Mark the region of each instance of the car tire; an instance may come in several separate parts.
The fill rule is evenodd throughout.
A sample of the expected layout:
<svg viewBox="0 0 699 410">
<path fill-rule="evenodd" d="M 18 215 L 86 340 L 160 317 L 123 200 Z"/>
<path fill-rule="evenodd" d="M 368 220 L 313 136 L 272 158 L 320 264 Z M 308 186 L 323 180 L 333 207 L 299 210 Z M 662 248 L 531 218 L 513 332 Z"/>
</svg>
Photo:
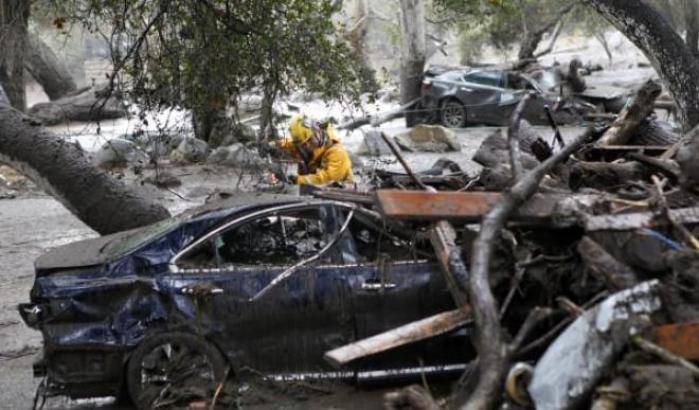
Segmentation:
<svg viewBox="0 0 699 410">
<path fill-rule="evenodd" d="M 449 99 L 451 100 L 445 100 L 440 106 L 440 121 L 442 125 L 448 128 L 460 128 L 465 127 L 467 120 L 466 108 L 457 100 Z"/>
<path fill-rule="evenodd" d="M 198 335 L 180 332 L 169 332 L 159 334 L 146 338 L 133 352 L 128 362 L 126 378 L 129 393 L 134 404 L 140 409 L 150 409 L 157 406 L 156 400 L 180 400 L 185 403 L 199 399 L 206 399 L 212 396 L 198 397 L 194 392 L 199 391 L 203 394 L 209 394 L 224 379 L 226 372 L 226 361 L 216 347 Z M 170 396 L 169 392 L 177 392 L 179 397 Z M 186 373 L 192 373 L 195 369 L 197 374 L 187 377 Z M 183 385 L 190 388 L 182 389 Z M 147 380 L 150 374 L 152 380 Z"/>
</svg>

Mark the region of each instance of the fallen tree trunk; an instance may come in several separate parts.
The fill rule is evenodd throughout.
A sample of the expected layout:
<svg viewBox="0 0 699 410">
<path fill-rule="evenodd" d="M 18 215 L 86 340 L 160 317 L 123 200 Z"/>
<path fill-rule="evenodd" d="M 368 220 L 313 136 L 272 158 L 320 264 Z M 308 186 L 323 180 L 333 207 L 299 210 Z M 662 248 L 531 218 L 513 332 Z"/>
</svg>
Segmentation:
<svg viewBox="0 0 699 410">
<path fill-rule="evenodd" d="M 607 129 L 599 140 L 596 145 L 600 146 L 607 145 L 625 145 L 630 139 L 634 137 L 641 123 L 653 112 L 655 99 L 659 96 L 662 89 L 660 85 L 656 82 L 649 80 L 639 89 L 631 105 L 623 110 L 614 122 L 609 129 Z"/>
<path fill-rule="evenodd" d="M 47 45 L 35 34 L 28 35 L 28 43 L 27 52 L 25 56 L 25 67 L 35 80 L 40 84 L 50 100 L 57 100 L 70 94 L 77 91 L 77 85 L 65 66 L 58 58 L 48 45 Z"/>
<path fill-rule="evenodd" d="M 372 124 L 375 128 L 383 123 L 400 117 L 405 115 L 405 112 L 415 105 L 421 98 L 417 98 L 393 110 L 378 114 L 379 115 L 373 116 L 369 115 L 340 124 L 335 128 L 339 130 L 353 130 L 367 124 Z"/>
<path fill-rule="evenodd" d="M 26 116 L 5 104 L 0 104 L 0 161 L 7 164 L 32 180 L 41 188 L 53 196 L 82 221 L 100 234 L 107 234 L 151 224 L 170 216 L 168 211 L 162 206 L 144 198 L 127 186 L 94 167 L 79 146 L 61 139 L 39 126 Z"/>
<path fill-rule="evenodd" d="M 127 114 L 126 109 L 121 101 L 107 90 L 105 86 L 100 88 L 89 88 L 77 94 L 68 96 L 51 102 L 36 104 L 29 109 L 28 114 L 40 121 L 45 125 L 53 125 L 65 122 L 74 121 L 96 121 L 100 120 L 122 118 Z"/>
</svg>

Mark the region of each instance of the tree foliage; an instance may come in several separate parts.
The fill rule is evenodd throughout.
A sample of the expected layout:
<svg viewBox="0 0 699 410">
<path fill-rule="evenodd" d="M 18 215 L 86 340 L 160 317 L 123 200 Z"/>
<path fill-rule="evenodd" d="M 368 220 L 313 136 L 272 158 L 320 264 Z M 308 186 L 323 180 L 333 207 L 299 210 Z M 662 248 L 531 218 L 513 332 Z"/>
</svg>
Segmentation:
<svg viewBox="0 0 699 410">
<path fill-rule="evenodd" d="M 498 1 L 494 0 L 487 2 L 480 0 L 435 0 L 434 4 L 437 11 L 447 18 L 451 19 L 459 24 L 460 31 L 469 35 L 476 33 L 488 35 L 489 43 L 500 49 L 508 48 L 519 43 L 522 39 L 523 32 L 534 31 L 558 17 L 561 7 L 568 3 L 557 0 L 520 0 Z"/>
<path fill-rule="evenodd" d="M 109 44 L 114 70 L 108 81 L 142 107 L 149 109 L 161 107 L 182 107 L 205 113 L 221 109 L 242 93 L 257 87 L 276 95 L 298 88 L 321 92 L 326 98 L 336 98 L 358 90 L 357 67 L 345 42 L 337 36 L 331 17 L 337 5 L 328 0 L 290 0 L 282 2 L 273 0 L 45 0 L 53 7 L 55 25 L 60 28 L 75 22 L 102 36 Z"/>
</svg>

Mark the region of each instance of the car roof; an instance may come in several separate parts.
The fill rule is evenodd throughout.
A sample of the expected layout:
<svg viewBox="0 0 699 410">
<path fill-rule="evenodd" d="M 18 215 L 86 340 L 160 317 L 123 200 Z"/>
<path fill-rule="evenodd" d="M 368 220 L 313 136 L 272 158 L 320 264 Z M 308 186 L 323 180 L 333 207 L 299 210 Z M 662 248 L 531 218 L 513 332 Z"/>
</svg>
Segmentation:
<svg viewBox="0 0 699 410">
<path fill-rule="evenodd" d="M 177 226 L 211 218 L 223 218 L 248 208 L 253 210 L 280 205 L 298 203 L 306 203 L 310 204 L 328 202 L 311 197 L 305 196 L 251 193 L 240 193 L 225 199 L 211 202 L 188 210 L 182 213 L 150 225 L 99 237 L 75 242 L 54 248 L 43 254 L 35 260 L 35 269 L 51 269 L 95 265 L 108 261 L 134 251 L 155 238 L 166 234 Z M 152 231 L 158 225 L 162 225 L 167 229 L 155 233 L 152 238 L 128 251 L 115 255 L 106 256 L 103 252 L 113 244 L 122 241 L 128 240 L 129 237 L 141 235 L 148 231 Z"/>
</svg>

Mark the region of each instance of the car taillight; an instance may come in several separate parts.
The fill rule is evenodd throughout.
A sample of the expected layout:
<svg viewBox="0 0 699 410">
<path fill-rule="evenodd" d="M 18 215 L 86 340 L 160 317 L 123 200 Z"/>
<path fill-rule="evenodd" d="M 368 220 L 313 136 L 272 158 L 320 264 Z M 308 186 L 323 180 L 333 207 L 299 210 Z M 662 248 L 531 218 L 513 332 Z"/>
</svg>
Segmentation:
<svg viewBox="0 0 699 410">
<path fill-rule="evenodd" d="M 432 81 L 428 80 L 423 80 L 422 85 L 422 90 L 425 91 L 430 90 L 432 87 Z"/>
</svg>

